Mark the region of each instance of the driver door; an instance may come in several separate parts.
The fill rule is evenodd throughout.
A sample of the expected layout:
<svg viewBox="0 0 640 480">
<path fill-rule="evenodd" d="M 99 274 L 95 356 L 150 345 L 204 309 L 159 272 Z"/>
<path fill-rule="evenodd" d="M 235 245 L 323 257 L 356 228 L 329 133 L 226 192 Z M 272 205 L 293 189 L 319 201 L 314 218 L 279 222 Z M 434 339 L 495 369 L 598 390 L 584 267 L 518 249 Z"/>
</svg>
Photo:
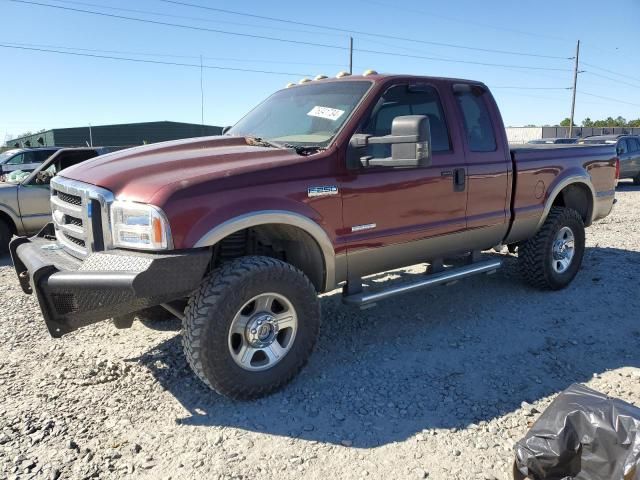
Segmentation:
<svg viewBox="0 0 640 480">
<path fill-rule="evenodd" d="M 445 115 L 450 109 L 449 89 L 436 84 L 414 85 L 408 83 L 391 86 L 383 93 L 359 132 L 379 136 L 390 134 L 393 118 L 405 115 L 426 115 L 430 122 L 432 150 L 432 165 L 427 167 L 361 166 L 342 182 L 343 216 L 349 277 L 361 276 L 428 260 L 433 252 L 439 252 L 452 242 L 451 235 L 465 230 L 467 201 L 465 155 L 459 140 Z M 366 154 L 376 158 L 390 157 L 390 145 L 370 145 Z"/>
</svg>

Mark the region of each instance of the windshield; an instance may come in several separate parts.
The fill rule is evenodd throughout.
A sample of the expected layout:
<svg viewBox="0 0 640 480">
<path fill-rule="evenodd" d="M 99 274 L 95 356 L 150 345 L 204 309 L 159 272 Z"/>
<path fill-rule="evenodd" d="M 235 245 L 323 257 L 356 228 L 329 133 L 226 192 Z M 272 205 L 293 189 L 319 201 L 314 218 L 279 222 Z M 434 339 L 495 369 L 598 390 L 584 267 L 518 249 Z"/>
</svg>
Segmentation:
<svg viewBox="0 0 640 480">
<path fill-rule="evenodd" d="M 0 164 L 4 163 L 16 154 L 20 152 L 20 150 L 8 150 L 8 151 L 1 153 L 0 154 Z"/>
<path fill-rule="evenodd" d="M 349 117 L 371 85 L 370 81 L 347 81 L 341 82 L 314 83 L 278 91 L 250 112 L 228 131 L 228 135 L 257 137 L 267 141 L 298 146 L 311 145 L 326 147 Z"/>
</svg>

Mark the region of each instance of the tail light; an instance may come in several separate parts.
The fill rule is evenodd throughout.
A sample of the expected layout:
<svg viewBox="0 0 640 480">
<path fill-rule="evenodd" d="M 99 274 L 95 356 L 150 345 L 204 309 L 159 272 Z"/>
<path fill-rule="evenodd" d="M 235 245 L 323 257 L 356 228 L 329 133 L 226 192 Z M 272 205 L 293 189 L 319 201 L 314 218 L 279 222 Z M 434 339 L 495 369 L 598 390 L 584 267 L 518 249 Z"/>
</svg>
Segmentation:
<svg viewBox="0 0 640 480">
<path fill-rule="evenodd" d="M 619 158 L 616 158 L 615 161 L 615 174 L 616 186 L 617 186 L 620 176 L 620 162 Z"/>
</svg>

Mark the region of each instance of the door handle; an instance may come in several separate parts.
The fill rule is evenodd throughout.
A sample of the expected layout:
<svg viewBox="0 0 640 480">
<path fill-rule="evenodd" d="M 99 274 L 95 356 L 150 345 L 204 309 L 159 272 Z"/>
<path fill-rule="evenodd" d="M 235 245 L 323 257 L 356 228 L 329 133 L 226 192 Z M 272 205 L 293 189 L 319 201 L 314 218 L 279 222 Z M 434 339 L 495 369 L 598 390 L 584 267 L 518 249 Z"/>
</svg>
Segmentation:
<svg viewBox="0 0 640 480">
<path fill-rule="evenodd" d="M 453 178 L 454 187 L 454 191 L 459 192 L 464 191 L 466 187 L 466 172 L 465 168 L 455 168 Z"/>
<path fill-rule="evenodd" d="M 456 168 L 454 169 L 441 171 L 441 177 L 451 177 L 453 182 L 454 191 L 458 192 L 460 191 L 464 191 L 466 186 L 466 172 L 465 168 Z"/>
</svg>

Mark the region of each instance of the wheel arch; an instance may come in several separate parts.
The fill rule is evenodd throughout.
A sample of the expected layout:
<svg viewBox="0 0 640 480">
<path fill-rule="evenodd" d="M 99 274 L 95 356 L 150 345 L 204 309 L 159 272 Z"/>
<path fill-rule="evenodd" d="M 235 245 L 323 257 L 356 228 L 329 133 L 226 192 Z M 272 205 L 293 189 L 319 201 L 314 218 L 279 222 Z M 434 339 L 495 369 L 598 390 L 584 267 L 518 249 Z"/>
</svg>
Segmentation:
<svg viewBox="0 0 640 480">
<path fill-rule="evenodd" d="M 294 212 L 279 210 L 267 210 L 269 211 L 252 212 L 230 219 L 211 229 L 196 242 L 194 248 L 212 247 L 234 234 L 249 229 L 256 231 L 268 238 L 275 238 L 290 242 L 293 247 L 290 251 L 292 257 L 290 261 L 293 265 L 301 269 L 309 278 L 320 293 L 334 287 L 335 281 L 335 255 L 332 242 L 323 228 L 311 219 Z"/>
<path fill-rule="evenodd" d="M 18 226 L 13 216 L 2 208 L 0 208 L 0 221 L 4 221 L 8 226 L 13 234 L 18 234 Z"/>
<path fill-rule="evenodd" d="M 588 226 L 592 223 L 594 213 L 596 194 L 589 177 L 584 175 L 576 175 L 567 177 L 557 183 L 551 191 L 547 198 L 543 212 L 536 229 L 539 230 L 547 218 L 552 207 L 558 206 L 571 208 L 577 211 L 581 216 L 585 225 Z"/>
</svg>

